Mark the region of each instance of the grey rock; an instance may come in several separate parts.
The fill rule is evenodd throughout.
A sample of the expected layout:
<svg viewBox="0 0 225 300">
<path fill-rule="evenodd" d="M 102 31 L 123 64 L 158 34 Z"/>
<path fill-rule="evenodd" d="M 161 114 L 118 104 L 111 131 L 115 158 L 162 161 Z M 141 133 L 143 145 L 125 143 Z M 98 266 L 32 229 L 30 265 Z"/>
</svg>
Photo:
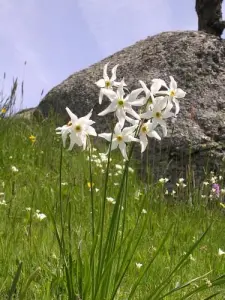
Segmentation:
<svg viewBox="0 0 225 300">
<path fill-rule="evenodd" d="M 98 104 L 99 88 L 93 83 L 102 77 L 102 71 L 105 63 L 110 62 L 109 69 L 118 63 L 117 77 L 118 81 L 124 77 L 129 89 L 135 89 L 140 87 L 138 80 L 142 80 L 149 86 L 153 78 L 162 78 L 169 84 L 169 76 L 172 75 L 178 83 L 178 87 L 187 92 L 186 97 L 180 100 L 181 109 L 175 124 L 168 122 L 168 136 L 159 142 L 151 138 L 149 148 L 141 158 L 140 147 L 135 147 L 135 156 L 140 166 L 141 174 L 146 178 L 146 166 L 150 165 L 156 178 L 166 176 L 170 178 L 171 182 L 175 182 L 178 177 L 192 176 L 197 184 L 202 179 L 207 170 L 219 171 L 224 156 L 225 124 L 225 42 L 218 37 L 203 32 L 187 31 L 183 32 L 166 32 L 140 41 L 135 44 L 120 51 L 93 65 L 86 69 L 74 74 L 50 91 L 41 102 L 38 108 L 45 118 L 52 109 L 66 120 L 69 120 L 65 109 L 66 105 L 79 116 L 83 116 L 93 108 L 93 118 L 96 122 L 97 132 L 103 132 L 111 127 L 108 114 L 106 118 L 96 116 L 109 103 L 107 99 L 103 98 L 103 107 Z"/>
</svg>

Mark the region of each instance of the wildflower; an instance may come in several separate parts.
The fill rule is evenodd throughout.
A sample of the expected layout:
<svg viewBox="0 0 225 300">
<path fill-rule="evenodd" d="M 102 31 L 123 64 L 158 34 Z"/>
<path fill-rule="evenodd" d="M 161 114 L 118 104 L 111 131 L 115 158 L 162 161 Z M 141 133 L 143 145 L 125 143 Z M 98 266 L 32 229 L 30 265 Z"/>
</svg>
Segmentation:
<svg viewBox="0 0 225 300">
<path fill-rule="evenodd" d="M 216 176 L 212 176 L 210 180 L 212 184 L 216 183 L 217 179 L 217 177 Z"/>
<path fill-rule="evenodd" d="M 179 100 L 178 99 L 184 98 L 186 94 L 187 93 L 182 90 L 183 89 L 177 88 L 177 83 L 171 75 L 170 78 L 170 84 L 168 88 L 166 85 L 167 91 L 161 91 L 157 93 L 160 95 L 165 95 L 169 96 L 169 101 L 173 101 L 175 105 L 175 114 L 176 116 L 179 112 L 180 108 L 179 104 Z"/>
<path fill-rule="evenodd" d="M 219 247 L 218 254 L 220 256 L 225 254 L 225 251 L 224 251 L 220 248 Z"/>
<path fill-rule="evenodd" d="M 212 286 L 212 282 L 207 278 L 204 279 L 206 284 L 207 284 L 208 287 L 211 287 Z"/>
<path fill-rule="evenodd" d="M 144 265 L 140 263 L 136 263 L 136 267 L 139 269 Z"/>
<path fill-rule="evenodd" d="M 204 187 L 205 186 L 209 185 L 209 182 L 205 181 L 203 183 Z"/>
<path fill-rule="evenodd" d="M 95 191 L 96 193 L 100 191 L 99 190 L 98 188 L 95 188 Z"/>
<path fill-rule="evenodd" d="M 33 145 L 36 141 L 36 137 L 34 135 L 30 135 L 29 140 L 30 138 L 30 140 Z"/>
<path fill-rule="evenodd" d="M 131 173 L 134 173 L 134 169 L 130 167 L 128 167 L 128 171 Z"/>
<path fill-rule="evenodd" d="M 106 197 L 106 200 L 111 203 L 114 204 L 116 203 L 115 199 L 112 197 Z"/>
<path fill-rule="evenodd" d="M 172 190 L 171 194 L 173 197 L 176 193 L 176 191 L 174 190 Z"/>
<path fill-rule="evenodd" d="M 221 207 L 225 208 L 225 204 L 221 202 L 219 203 Z"/>
<path fill-rule="evenodd" d="M 1 113 L 4 114 L 6 113 L 7 109 L 3 107 L 1 110 Z"/>
<path fill-rule="evenodd" d="M 166 183 L 170 180 L 167 178 L 160 178 L 159 181 L 161 183 Z"/>
<path fill-rule="evenodd" d="M 27 211 L 31 211 L 31 207 L 28 207 L 24 209 Z"/>
<path fill-rule="evenodd" d="M 147 213 L 147 210 L 143 209 L 142 208 L 142 213 L 145 214 Z"/>
<path fill-rule="evenodd" d="M 4 199 L 0 201 L 0 205 L 5 206 L 7 206 L 7 204 L 5 200 Z"/>
<path fill-rule="evenodd" d="M 122 170 L 123 168 L 121 165 L 117 164 L 115 164 L 115 168 L 118 170 Z"/>
<path fill-rule="evenodd" d="M 63 186 L 67 186 L 69 184 L 66 182 L 61 182 L 62 187 Z"/>
<path fill-rule="evenodd" d="M 204 199 L 206 198 L 206 195 L 201 195 L 201 198 Z"/>
<path fill-rule="evenodd" d="M 148 121 L 144 123 L 143 124 L 140 129 L 139 135 L 141 147 L 141 152 L 144 152 L 147 146 L 148 142 L 147 136 L 149 137 L 153 137 L 159 140 L 161 140 L 161 138 L 158 134 L 154 129 L 153 123 L 152 123 L 149 121 Z"/>
<path fill-rule="evenodd" d="M 121 84 L 115 93 L 113 90 L 102 89 L 103 94 L 105 94 L 111 100 L 111 104 L 104 110 L 97 115 L 102 116 L 103 116 L 109 113 L 114 112 L 115 112 L 116 115 L 121 126 L 122 127 L 124 126 L 126 114 L 127 113 L 131 115 L 135 118 L 139 120 L 140 116 L 132 109 L 133 102 L 136 100 L 137 96 L 141 93 L 143 89 L 141 88 L 137 89 L 133 91 L 124 98 L 125 93 L 123 89 L 123 85 Z M 137 106 L 137 104 L 134 105 Z"/>
<path fill-rule="evenodd" d="M 40 221 L 41 221 L 47 217 L 44 213 L 40 213 L 40 210 L 36 210 L 36 213 L 34 214 L 34 218 Z"/>
<path fill-rule="evenodd" d="M 19 170 L 14 166 L 11 167 L 12 172 L 17 173 Z"/>
<path fill-rule="evenodd" d="M 160 89 L 162 85 L 166 85 L 164 81 L 159 79 L 153 79 L 152 82 L 153 82 L 151 86 L 150 91 L 147 87 L 145 83 L 141 80 L 139 80 L 139 84 L 140 83 L 142 87 L 144 92 L 145 92 L 145 97 L 140 98 L 137 103 L 137 106 L 139 106 L 139 104 L 144 105 L 148 104 L 147 105 L 146 109 L 148 110 L 151 109 L 158 98 L 154 98 L 154 94 L 156 94 Z"/>
<path fill-rule="evenodd" d="M 114 181 L 114 185 L 117 186 L 120 184 L 116 182 L 115 183 Z"/>
<path fill-rule="evenodd" d="M 104 88 L 108 89 L 112 89 L 113 86 L 118 86 L 118 84 L 119 83 L 115 82 L 116 78 L 116 73 L 118 65 L 114 66 L 112 69 L 112 75 L 110 79 L 109 78 L 107 74 L 108 63 L 104 65 L 103 72 L 103 78 L 99 80 L 96 82 L 95 83 L 100 89 L 99 100 L 99 104 L 103 103 L 102 102 L 103 96 L 102 89 Z M 125 85 L 124 81 L 123 84 Z"/>
<path fill-rule="evenodd" d="M 89 189 L 93 188 L 94 184 L 95 185 L 92 181 L 92 184 L 91 182 L 87 182 L 87 185 Z"/>
<path fill-rule="evenodd" d="M 127 161 L 128 159 L 126 151 L 126 143 L 134 141 L 135 142 L 139 142 L 139 140 L 132 135 L 134 135 L 133 130 L 134 130 L 134 126 L 124 128 L 122 131 L 119 123 L 117 123 L 114 129 L 114 133 L 112 139 L 112 141 L 111 150 L 115 150 L 118 146 L 123 156 Z M 110 142 L 111 140 L 111 133 L 101 133 L 103 134 L 99 134 L 99 136 L 105 139 Z"/>
<path fill-rule="evenodd" d="M 212 186 L 212 191 L 215 195 L 217 197 L 221 196 L 220 195 L 220 188 L 219 184 L 214 183 Z"/>
<path fill-rule="evenodd" d="M 5 193 L 4 192 L 0 192 L 0 197 L 4 197 L 5 195 Z"/>
<path fill-rule="evenodd" d="M 151 119 L 152 121 L 152 128 L 155 128 L 158 124 L 161 125 L 163 131 L 163 135 L 166 136 L 167 134 L 167 129 L 165 119 L 166 119 L 173 116 L 175 114 L 170 111 L 172 109 L 172 105 L 164 96 L 164 98 L 156 102 L 152 109 L 153 110 L 148 110 L 148 111 L 142 114 L 141 113 L 141 118 L 147 119 Z"/>
<path fill-rule="evenodd" d="M 72 149 L 76 143 L 79 146 L 83 146 L 83 150 L 86 150 L 87 136 L 90 135 L 96 136 L 97 135 L 95 130 L 91 125 L 95 123 L 94 121 L 90 120 L 90 118 L 92 114 L 92 109 L 86 116 L 79 118 L 74 114 L 71 111 L 68 107 L 66 107 L 66 111 L 67 111 L 71 119 L 71 120 L 68 125 L 65 125 L 61 127 L 56 128 L 57 134 L 61 134 L 62 136 L 63 144 L 65 148 L 65 143 L 68 135 L 69 133 L 70 141 L 70 145 L 68 150 L 72 150 Z"/>
</svg>

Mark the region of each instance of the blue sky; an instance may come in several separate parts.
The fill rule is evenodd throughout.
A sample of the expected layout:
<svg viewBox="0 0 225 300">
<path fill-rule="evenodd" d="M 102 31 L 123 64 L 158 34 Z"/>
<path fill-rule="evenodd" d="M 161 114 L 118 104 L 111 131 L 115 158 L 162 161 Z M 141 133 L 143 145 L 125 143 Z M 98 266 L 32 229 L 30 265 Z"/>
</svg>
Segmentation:
<svg viewBox="0 0 225 300">
<path fill-rule="evenodd" d="M 13 77 L 18 77 L 20 82 L 24 79 L 25 85 L 25 90 L 23 108 L 36 106 L 40 102 L 42 88 L 45 94 L 53 87 L 73 73 L 87 67 L 96 62 L 144 38 L 164 31 L 185 30 L 197 30 L 197 17 L 195 11 L 195 0 L 65 0 L 0 0 L 0 55 L 1 59 L 0 68 L 0 80 L 6 71 L 7 77 L 4 83 L 4 92 L 8 93 Z M 28 62 L 24 68 L 24 61 Z M 182 3 L 182 7 L 177 4 Z"/>
</svg>

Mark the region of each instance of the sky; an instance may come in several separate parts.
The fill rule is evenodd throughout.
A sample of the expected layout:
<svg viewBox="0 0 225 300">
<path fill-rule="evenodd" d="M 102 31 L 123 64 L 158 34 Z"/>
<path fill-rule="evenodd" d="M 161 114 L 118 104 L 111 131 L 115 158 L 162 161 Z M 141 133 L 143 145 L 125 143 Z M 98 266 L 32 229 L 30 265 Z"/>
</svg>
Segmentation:
<svg viewBox="0 0 225 300">
<path fill-rule="evenodd" d="M 118 51 L 142 39 L 165 31 L 188 30 L 197 30 L 197 16 L 195 12 L 195 0 L 64 0 L 0 0 L 0 89 L 3 89 L 5 95 L 9 94 L 13 78 L 18 78 L 19 83 L 24 82 L 24 92 L 23 105 L 17 104 L 18 109 L 37 106 L 43 96 L 52 88 L 64 80 L 72 74 L 89 66 Z M 5 71 L 6 79 L 2 80 Z M 19 91 L 18 102 L 20 102 Z M 41 97 L 42 89 L 44 92 Z"/>
</svg>

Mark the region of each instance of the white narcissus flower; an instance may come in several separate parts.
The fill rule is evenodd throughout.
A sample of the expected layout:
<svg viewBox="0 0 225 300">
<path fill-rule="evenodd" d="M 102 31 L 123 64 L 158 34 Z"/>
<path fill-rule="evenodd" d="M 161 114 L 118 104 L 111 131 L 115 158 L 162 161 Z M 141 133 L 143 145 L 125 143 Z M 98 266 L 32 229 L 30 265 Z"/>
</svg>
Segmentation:
<svg viewBox="0 0 225 300">
<path fill-rule="evenodd" d="M 95 123 L 94 121 L 90 120 L 90 118 L 92 114 L 92 109 L 86 116 L 79 118 L 73 113 L 71 111 L 68 107 L 66 107 L 66 111 L 67 111 L 71 119 L 71 120 L 68 124 L 61 127 L 56 128 L 57 134 L 61 134 L 64 146 L 65 148 L 65 143 L 68 135 L 69 133 L 70 141 L 70 145 L 68 150 L 72 150 L 72 149 L 76 143 L 79 146 L 83 146 L 84 151 L 86 148 L 87 140 L 87 136 L 90 135 L 95 136 L 97 135 L 95 130 L 91 125 Z"/>
<path fill-rule="evenodd" d="M 135 142 L 139 142 L 139 139 L 135 138 L 134 137 L 134 131 L 136 127 L 137 126 L 125 127 L 122 131 L 119 123 L 117 123 L 114 129 L 114 133 L 112 139 L 112 141 L 111 150 L 115 150 L 118 146 L 125 160 L 129 160 L 128 159 L 126 151 L 126 143 L 134 141 Z M 110 142 L 111 140 L 111 133 L 104 133 L 97 135 L 105 139 Z"/>
<path fill-rule="evenodd" d="M 119 122 L 122 128 L 124 126 L 126 114 L 127 113 L 131 115 L 136 119 L 140 119 L 140 116 L 132 109 L 132 105 L 137 106 L 138 106 L 137 96 L 144 90 L 141 88 L 137 89 L 133 91 L 124 98 L 125 93 L 123 89 L 123 85 L 121 83 L 115 93 L 113 90 L 102 89 L 103 94 L 104 94 L 111 100 L 111 104 L 104 110 L 100 113 L 97 115 L 102 116 L 103 116 L 109 113 L 114 112 L 115 112 Z M 135 102 L 135 104 L 132 103 Z"/>
<path fill-rule="evenodd" d="M 141 85 L 145 94 L 145 97 L 142 97 L 137 101 L 137 106 L 141 106 L 147 104 L 147 110 L 152 108 L 152 107 L 157 99 L 157 98 L 155 99 L 154 95 L 159 91 L 162 85 L 165 85 L 165 83 L 163 80 L 157 79 L 153 79 L 152 82 L 153 82 L 149 90 L 146 85 L 142 80 L 139 80 L 139 82 Z M 136 104 L 135 101 L 133 105 L 135 105 Z"/>
<path fill-rule="evenodd" d="M 113 86 L 117 86 L 121 83 L 116 82 L 116 73 L 118 65 L 114 66 L 112 69 L 112 75 L 110 79 L 107 73 L 108 63 L 104 65 L 103 72 L 103 78 L 94 83 L 100 88 L 101 88 L 99 96 L 99 104 L 103 103 L 102 102 L 103 96 L 102 89 L 104 88 L 108 89 L 112 89 Z M 122 83 L 125 87 L 126 85 L 122 79 Z"/>
<path fill-rule="evenodd" d="M 146 148 L 148 143 L 148 139 L 147 136 L 149 137 L 153 137 L 159 140 L 161 140 L 161 138 L 158 133 L 154 130 L 153 124 L 149 121 L 145 122 L 147 123 L 143 123 L 140 129 L 139 135 L 141 147 L 141 152 L 144 152 Z"/>
<path fill-rule="evenodd" d="M 219 247 L 218 254 L 220 256 L 225 254 L 225 251 L 224 251 L 220 248 Z"/>
<path fill-rule="evenodd" d="M 177 83 L 174 79 L 173 76 L 170 76 L 170 83 L 169 87 L 165 86 L 167 89 L 167 91 L 161 91 L 156 94 L 163 95 L 167 95 L 169 96 L 169 100 L 174 102 L 175 106 L 175 115 L 177 115 L 178 114 L 180 110 L 179 101 L 178 99 L 184 98 L 186 94 L 187 93 L 182 90 L 183 89 L 177 88 Z"/>
<path fill-rule="evenodd" d="M 164 119 L 174 116 L 174 112 L 173 114 L 170 110 L 172 109 L 172 103 L 169 101 L 168 101 L 167 97 L 164 97 L 164 98 L 156 102 L 152 109 L 153 110 L 148 110 L 148 111 L 142 114 L 141 113 L 141 118 L 150 119 L 152 119 L 153 128 L 155 128 L 159 123 L 161 126 L 163 131 L 163 135 L 166 136 L 167 134 L 167 130 L 166 123 Z"/>
</svg>

